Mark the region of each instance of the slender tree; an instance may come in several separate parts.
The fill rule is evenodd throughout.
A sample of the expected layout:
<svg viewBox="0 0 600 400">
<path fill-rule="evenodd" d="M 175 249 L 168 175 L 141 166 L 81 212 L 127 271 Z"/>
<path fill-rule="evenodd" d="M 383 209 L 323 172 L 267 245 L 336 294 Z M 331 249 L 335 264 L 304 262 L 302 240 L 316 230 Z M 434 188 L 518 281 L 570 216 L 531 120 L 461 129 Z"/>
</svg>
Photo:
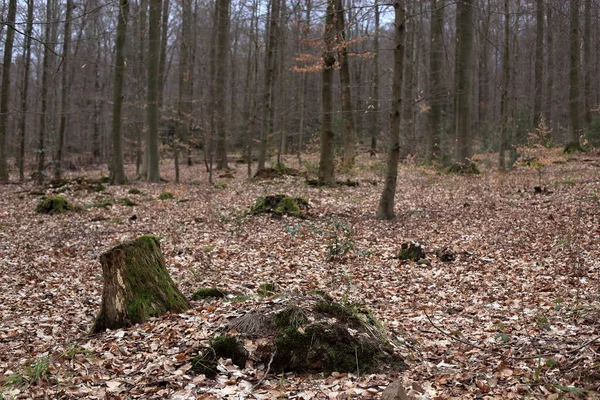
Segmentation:
<svg viewBox="0 0 600 400">
<path fill-rule="evenodd" d="M 158 124 L 159 111 L 158 108 L 158 78 L 160 43 L 160 28 L 161 0 L 149 0 L 149 40 L 147 62 L 147 136 L 146 140 L 147 174 L 146 178 L 148 182 L 160 182 L 159 163 Z"/>
<path fill-rule="evenodd" d="M 554 38 L 552 26 L 553 17 L 551 4 L 549 3 L 545 6 L 546 12 L 546 17 L 547 27 L 546 31 L 547 63 L 547 76 L 545 102 L 545 116 L 548 120 L 551 127 L 553 124 L 553 100 L 554 78 Z M 557 135 L 558 131 L 553 129 L 554 139 L 558 139 Z"/>
<path fill-rule="evenodd" d="M 592 93 L 591 88 L 592 59 L 591 42 L 591 28 L 592 0 L 584 0 L 584 32 L 583 41 L 584 63 L 584 121 L 587 128 L 592 121 L 592 101 L 591 97 Z"/>
<path fill-rule="evenodd" d="M 455 133 L 456 139 L 455 156 L 455 160 L 459 168 L 467 170 L 471 163 L 470 159 L 472 155 L 472 106 L 473 52 L 473 23 L 472 18 L 474 6 L 474 0 L 459 0 L 457 4 L 457 16 L 456 20 L 457 38 L 455 62 L 455 94 L 456 98 L 455 102 L 456 106 L 455 115 Z"/>
<path fill-rule="evenodd" d="M 181 143 L 185 142 L 189 134 L 187 131 L 190 125 L 192 84 L 190 83 L 192 71 L 189 64 L 192 36 L 191 23 L 192 13 L 191 0 L 182 0 L 182 21 L 180 37 L 179 84 L 178 114 L 174 149 L 175 169 L 176 175 L 175 179 L 178 184 L 180 180 L 179 157 L 180 155 Z"/>
<path fill-rule="evenodd" d="M 23 51 L 25 64 L 24 65 L 21 100 L 21 114 L 20 119 L 19 142 L 18 164 L 19 172 L 19 177 L 21 181 L 25 179 L 25 175 L 24 171 L 25 167 L 25 137 L 27 126 L 28 97 L 31 59 L 31 49 L 33 25 L 34 0 L 27 0 L 27 23 Z"/>
<path fill-rule="evenodd" d="M 438 155 L 439 149 L 439 140 L 442 121 L 442 111 L 445 93 L 442 78 L 442 64 L 444 52 L 443 35 L 445 0 L 432 0 L 432 10 L 430 32 L 431 49 L 430 52 L 429 77 L 429 88 L 431 109 L 429 115 L 429 125 L 426 138 L 426 150 L 425 159 L 426 163 L 430 163 Z"/>
<path fill-rule="evenodd" d="M 113 99 L 112 134 L 112 159 L 110 171 L 111 171 L 111 183 L 115 185 L 120 185 L 125 184 L 127 180 L 124 169 L 123 150 L 122 119 L 123 91 L 125 72 L 125 46 L 127 34 L 127 27 L 129 15 L 129 0 L 120 0 L 120 3 L 117 26 L 116 47 L 116 58 L 114 76 Z"/>
<path fill-rule="evenodd" d="M 9 94 L 10 92 L 10 72 L 12 61 L 12 56 L 14 39 L 16 12 L 17 7 L 16 0 L 10 0 L 9 5 L 8 14 L 6 22 L 8 26 L 6 35 L 2 71 L 2 83 L 0 99 L 0 181 L 8 181 L 9 177 L 8 174 L 6 154 L 6 138 Z"/>
<path fill-rule="evenodd" d="M 395 215 L 394 212 L 394 202 L 397 184 L 398 164 L 400 152 L 400 133 L 402 102 L 402 89 L 404 54 L 405 19 L 404 0 L 394 0 L 395 19 L 394 38 L 394 56 L 392 90 L 392 101 L 390 113 L 389 132 L 389 150 L 386 171 L 385 185 L 380 198 L 377 213 L 377 218 L 382 219 L 393 219 Z"/>
<path fill-rule="evenodd" d="M 340 78 L 343 124 L 344 122 L 343 151 L 342 165 L 346 168 L 352 168 L 355 160 L 355 124 L 352 97 L 352 86 L 348 56 L 348 49 L 346 41 L 346 33 L 345 12 L 343 4 L 343 0 L 336 0 L 335 17 L 338 46 L 338 56 L 340 67 Z"/>
<path fill-rule="evenodd" d="M 216 29 L 216 50 L 215 55 L 216 59 L 215 94 L 215 100 L 214 104 L 216 121 L 215 122 L 215 132 L 217 137 L 216 152 L 217 169 L 228 169 L 226 143 L 227 135 L 227 114 L 226 93 L 228 62 L 230 14 L 230 0 L 217 0 L 218 7 L 215 12 L 217 13 L 216 20 L 217 24 Z"/>
<path fill-rule="evenodd" d="M 334 168 L 334 134 L 332 121 L 333 117 L 333 81 L 334 69 L 336 61 L 334 52 L 335 44 L 335 5 L 337 0 L 328 0 L 327 4 L 324 35 L 324 40 L 322 76 L 322 117 L 320 159 L 318 177 L 320 183 L 327 185 L 331 185 L 335 183 Z"/>
<path fill-rule="evenodd" d="M 377 145 L 377 138 L 379 134 L 379 113 L 380 109 L 379 100 L 379 48 L 380 22 L 380 13 L 378 0 L 374 0 L 374 5 L 375 21 L 373 45 L 374 46 L 373 69 L 373 86 L 372 88 L 373 92 L 371 106 L 371 115 L 372 119 L 370 151 L 371 156 L 376 155 Z"/>
<path fill-rule="evenodd" d="M 499 160 L 499 170 L 503 172 L 506 168 L 505 155 L 507 145 L 508 131 L 508 93 L 510 85 L 510 19 L 509 0 L 504 0 L 504 36 L 502 58 L 502 82 L 501 105 L 501 122 L 500 137 Z"/>
<path fill-rule="evenodd" d="M 570 17 L 569 40 L 569 116 L 570 118 L 569 141 L 565 149 L 568 152 L 581 150 L 579 139 L 580 134 L 579 95 L 579 59 L 580 55 L 579 48 L 579 39 L 578 35 L 579 27 L 579 12 L 580 0 L 570 0 Z"/>
<path fill-rule="evenodd" d="M 63 157 L 67 124 L 69 97 L 69 52 L 71 40 L 71 17 L 73 8 L 73 4 L 72 0 L 67 0 L 66 5 L 66 9 L 63 40 L 62 59 L 61 65 L 62 69 L 62 81 L 61 104 L 61 110 L 59 130 L 57 145 L 57 150 L 54 162 L 54 178 L 57 179 L 61 178 Z"/>
<path fill-rule="evenodd" d="M 533 125 L 537 127 L 542 116 L 542 104 L 543 72 L 543 52 L 544 30 L 544 0 L 536 0 L 536 48 L 535 55 L 534 78 L 534 90 Z"/>
</svg>

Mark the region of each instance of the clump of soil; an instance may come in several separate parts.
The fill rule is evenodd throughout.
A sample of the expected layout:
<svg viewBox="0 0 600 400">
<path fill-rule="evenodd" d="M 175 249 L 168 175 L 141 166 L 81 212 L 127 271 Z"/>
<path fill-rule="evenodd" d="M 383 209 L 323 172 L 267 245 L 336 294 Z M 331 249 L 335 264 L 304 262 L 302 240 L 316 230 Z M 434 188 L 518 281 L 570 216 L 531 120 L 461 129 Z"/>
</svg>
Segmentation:
<svg viewBox="0 0 600 400">
<path fill-rule="evenodd" d="M 388 339 L 382 326 L 367 308 L 353 304 L 341 304 L 318 295 L 289 298 L 286 306 L 275 311 L 265 310 L 259 312 L 255 311 L 232 321 L 228 327 L 250 337 L 261 338 L 262 343 L 251 356 L 256 361 L 271 365 L 274 372 L 288 371 L 295 372 L 373 372 L 388 368 L 399 370 L 407 368 L 402 359 L 394 353 L 394 349 Z M 251 323 L 247 317 L 251 317 L 256 323 Z"/>
<path fill-rule="evenodd" d="M 422 248 L 419 244 L 406 242 L 401 245 L 401 248 L 396 257 L 398 259 L 405 260 L 409 260 L 415 262 L 425 258 L 425 253 Z"/>
<path fill-rule="evenodd" d="M 52 196 L 50 197 L 45 197 L 41 198 L 36 207 L 35 210 L 37 213 L 46 214 L 57 214 L 73 210 L 73 206 L 67 201 L 67 199 L 61 196 Z"/>
<path fill-rule="evenodd" d="M 214 378 L 217 374 L 217 364 L 219 358 L 227 358 L 231 359 L 233 363 L 241 368 L 245 367 L 249 354 L 240 341 L 236 337 L 229 335 L 222 335 L 214 337 L 210 341 L 210 346 L 202 353 L 192 359 L 192 371 L 198 374 L 203 374 L 208 378 Z"/>
<path fill-rule="evenodd" d="M 278 194 L 276 195 L 270 195 L 258 198 L 252 206 L 251 211 L 252 214 L 270 213 L 276 215 L 289 215 L 302 218 L 306 216 L 306 212 L 309 207 L 308 200 L 298 197 L 291 197 L 284 194 Z"/>
</svg>

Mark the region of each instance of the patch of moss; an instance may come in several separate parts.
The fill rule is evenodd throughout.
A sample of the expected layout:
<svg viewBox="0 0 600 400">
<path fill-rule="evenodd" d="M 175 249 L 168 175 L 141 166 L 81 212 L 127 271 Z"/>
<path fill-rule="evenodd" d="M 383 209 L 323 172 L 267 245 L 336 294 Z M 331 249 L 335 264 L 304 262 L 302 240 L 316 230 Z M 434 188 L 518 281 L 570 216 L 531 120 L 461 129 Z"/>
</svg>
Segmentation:
<svg viewBox="0 0 600 400">
<path fill-rule="evenodd" d="M 199 374 L 204 374 L 207 378 L 211 379 L 215 378 L 218 372 L 217 368 L 217 364 L 218 358 L 217 358 L 213 349 L 210 348 L 198 355 L 193 358 L 191 364 L 191 369 L 194 373 Z"/>
<path fill-rule="evenodd" d="M 121 205 L 128 206 L 137 206 L 137 203 L 136 203 L 130 199 L 126 197 L 124 198 L 122 198 L 118 199 L 118 201 Z"/>
<path fill-rule="evenodd" d="M 143 192 L 136 188 L 132 188 L 128 190 L 128 193 L 134 195 L 142 195 L 143 193 Z"/>
<path fill-rule="evenodd" d="M 225 293 L 217 288 L 213 287 L 211 288 L 201 288 L 196 290 L 192 295 L 192 300 L 197 300 L 211 298 L 221 298 L 225 297 Z"/>
<path fill-rule="evenodd" d="M 171 192 L 165 191 L 160 194 L 158 198 L 161 200 L 166 200 L 173 199 L 174 197 L 174 196 Z"/>
<path fill-rule="evenodd" d="M 290 215 L 300 217 L 304 214 L 302 212 L 308 209 L 308 201 L 305 199 L 297 197 L 291 197 L 284 194 L 278 194 L 276 195 L 270 195 L 258 198 L 252 206 L 251 209 L 251 214 L 270 213 L 280 215 Z"/>
<path fill-rule="evenodd" d="M 244 367 L 249 355 L 243 344 L 239 341 L 237 337 L 229 335 L 222 335 L 214 337 L 210 341 L 210 346 L 214 351 L 217 358 L 230 358 L 234 364 L 242 368 Z"/>
<path fill-rule="evenodd" d="M 103 184 L 99 183 L 95 185 L 94 185 L 91 187 L 92 191 L 97 192 L 102 192 L 106 190 L 106 188 Z"/>
<path fill-rule="evenodd" d="M 61 196 L 52 196 L 50 197 L 45 197 L 41 198 L 36 207 L 35 210 L 37 213 L 46 214 L 57 214 L 69 211 L 73 209 L 72 205 L 65 198 Z"/>
<path fill-rule="evenodd" d="M 420 245 L 413 243 L 403 243 L 400 250 L 395 258 L 403 260 L 408 260 L 416 262 L 420 260 L 425 258 L 425 253 Z"/>
<path fill-rule="evenodd" d="M 276 285 L 273 283 L 264 283 L 260 285 L 257 291 L 257 294 L 262 297 L 268 297 L 273 295 L 278 292 L 277 291 Z"/>
<path fill-rule="evenodd" d="M 218 182 L 213 184 L 213 187 L 217 189 L 227 189 L 228 187 L 227 183 L 222 182 Z"/>
<path fill-rule="evenodd" d="M 296 305 L 290 305 L 276 314 L 274 317 L 274 321 L 277 326 L 281 328 L 292 328 L 297 329 L 307 324 L 309 321 L 305 311 L 301 308 Z"/>
<path fill-rule="evenodd" d="M 114 200 L 110 198 L 99 198 L 93 203 L 93 207 L 98 208 L 107 208 L 113 205 L 114 204 Z"/>
</svg>

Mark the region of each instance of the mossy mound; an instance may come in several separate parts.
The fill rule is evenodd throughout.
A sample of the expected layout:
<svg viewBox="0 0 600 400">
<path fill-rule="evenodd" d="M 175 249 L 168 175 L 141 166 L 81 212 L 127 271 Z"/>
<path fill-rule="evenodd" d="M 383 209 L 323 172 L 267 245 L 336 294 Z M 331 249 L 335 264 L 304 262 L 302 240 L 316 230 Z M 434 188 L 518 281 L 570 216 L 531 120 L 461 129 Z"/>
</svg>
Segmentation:
<svg viewBox="0 0 600 400">
<path fill-rule="evenodd" d="M 396 256 L 397 259 L 408 260 L 416 262 L 424 258 L 425 258 L 425 253 L 422 248 L 419 244 L 406 242 L 401 245 L 401 248 Z"/>
<path fill-rule="evenodd" d="M 266 168 L 258 170 L 255 174 L 253 180 L 269 180 L 279 178 L 285 176 L 297 176 L 301 174 L 299 170 L 292 168 L 283 167 L 281 168 Z"/>
<path fill-rule="evenodd" d="M 35 210 L 37 213 L 46 214 L 57 214 L 73 210 L 73 206 L 67 201 L 67 199 L 61 196 L 52 196 L 50 197 L 45 197 L 41 198 L 36 207 Z"/>
<path fill-rule="evenodd" d="M 196 290 L 192 295 L 192 300 L 208 299 L 213 298 L 221 298 L 225 297 L 225 293 L 217 288 L 213 287 L 209 288 L 201 288 Z"/>
<path fill-rule="evenodd" d="M 464 163 L 454 163 L 448 166 L 443 171 L 448 174 L 466 174 L 475 175 L 481 173 L 477 166 L 474 162 L 468 162 Z"/>
<path fill-rule="evenodd" d="M 67 190 L 67 189 L 75 191 L 85 190 L 95 192 L 102 192 L 106 190 L 104 184 L 108 183 L 107 178 L 92 179 L 85 176 L 81 176 L 71 179 L 63 178 L 59 179 L 55 179 L 50 182 L 48 186 L 54 190 L 54 192 L 63 192 Z"/>
<path fill-rule="evenodd" d="M 306 217 L 306 212 L 309 207 L 308 200 L 298 197 L 291 197 L 284 194 L 278 194 L 276 195 L 270 195 L 258 198 L 252 206 L 251 211 L 252 214 L 270 213 L 276 215 L 289 215 L 299 217 Z"/>
<path fill-rule="evenodd" d="M 579 152 L 585 152 L 585 150 L 583 146 L 577 141 L 578 142 L 572 142 L 567 144 L 564 149 L 562 153 L 569 154 Z"/>
<path fill-rule="evenodd" d="M 274 311 L 252 312 L 251 317 L 256 320 L 256 324 L 252 324 L 243 316 L 231 322 L 229 327 L 251 337 L 266 337 L 266 343 L 259 346 L 252 357 L 261 363 L 270 363 L 274 371 L 307 372 L 354 372 L 367 373 L 389 368 L 400 370 L 407 368 L 402 359 L 395 354 L 382 326 L 367 308 L 353 304 L 347 305 L 328 300 L 319 295 L 309 296 L 290 298 L 285 308 Z"/>
<path fill-rule="evenodd" d="M 166 191 L 164 192 L 163 192 L 157 197 L 161 200 L 166 200 L 173 199 L 174 197 L 174 195 L 170 192 Z"/>
<path fill-rule="evenodd" d="M 208 378 L 214 378 L 217 374 L 217 364 L 219 358 L 227 358 L 231 359 L 233 363 L 241 368 L 245 367 L 249 354 L 240 341 L 236 337 L 229 335 L 221 335 L 211 339 L 209 347 L 203 352 L 192 359 L 192 371 L 198 374 L 203 374 Z"/>
</svg>

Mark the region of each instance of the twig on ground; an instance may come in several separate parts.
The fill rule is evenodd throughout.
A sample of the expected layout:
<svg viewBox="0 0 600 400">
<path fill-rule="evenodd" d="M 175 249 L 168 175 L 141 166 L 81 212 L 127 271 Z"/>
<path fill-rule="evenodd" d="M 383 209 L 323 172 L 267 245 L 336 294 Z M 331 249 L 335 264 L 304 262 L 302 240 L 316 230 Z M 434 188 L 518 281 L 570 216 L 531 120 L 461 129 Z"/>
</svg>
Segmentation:
<svg viewBox="0 0 600 400">
<path fill-rule="evenodd" d="M 269 374 L 272 362 L 276 353 L 276 349 L 271 355 L 267 368 L 262 378 L 252 387 L 251 391 L 253 391 L 258 387 L 259 387 Z"/>
</svg>

